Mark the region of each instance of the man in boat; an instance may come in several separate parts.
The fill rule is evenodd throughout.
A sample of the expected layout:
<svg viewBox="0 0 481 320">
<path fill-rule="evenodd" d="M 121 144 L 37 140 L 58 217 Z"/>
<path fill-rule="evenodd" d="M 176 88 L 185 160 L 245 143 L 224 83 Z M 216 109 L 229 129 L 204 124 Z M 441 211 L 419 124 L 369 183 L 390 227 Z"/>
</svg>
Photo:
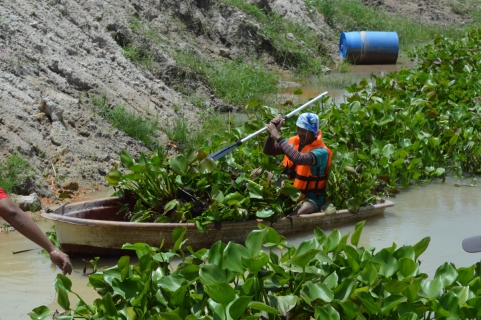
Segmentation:
<svg viewBox="0 0 481 320">
<path fill-rule="evenodd" d="M 322 133 L 319 129 L 319 119 L 317 115 L 312 113 L 302 113 L 298 118 L 296 123 L 297 129 L 297 135 L 292 137 L 287 141 L 281 137 L 279 131 L 285 119 L 273 119 L 266 127 L 270 135 L 265 142 L 264 149 L 264 153 L 270 155 L 284 155 L 283 164 L 285 168 L 284 172 L 290 180 L 294 180 L 293 185 L 300 189 L 302 195 L 300 204 L 289 216 L 295 216 L 319 212 L 325 201 L 326 197 L 326 192 L 327 180 L 332 158 L 332 151 L 322 142 Z"/>
<path fill-rule="evenodd" d="M 2 218 L 23 235 L 46 250 L 48 253 L 52 262 L 60 268 L 64 275 L 67 274 L 71 274 L 72 270 L 72 266 L 70 261 L 68 255 L 62 252 L 55 247 L 42 231 L 27 214 L 14 203 L 0 187 L 0 217 Z"/>
</svg>

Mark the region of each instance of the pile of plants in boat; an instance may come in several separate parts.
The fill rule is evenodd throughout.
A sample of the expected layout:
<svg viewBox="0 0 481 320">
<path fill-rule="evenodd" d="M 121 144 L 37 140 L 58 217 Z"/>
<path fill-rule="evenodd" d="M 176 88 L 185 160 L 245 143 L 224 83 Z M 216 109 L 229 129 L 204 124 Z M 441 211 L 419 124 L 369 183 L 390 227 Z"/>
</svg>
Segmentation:
<svg viewBox="0 0 481 320">
<path fill-rule="evenodd" d="M 127 200 L 123 210 L 130 221 L 143 222 L 195 222 L 200 230 L 204 229 L 206 224 L 227 221 L 245 221 L 255 217 L 268 219 L 280 216 L 295 204 L 300 195 L 300 191 L 287 181 L 282 185 L 263 177 L 252 179 L 249 174 L 240 170 L 235 171 L 228 166 L 217 164 L 202 151 L 195 151 L 186 156 L 181 155 L 168 159 L 163 149 L 159 149 L 148 157 L 143 154 L 137 162 L 125 150 L 121 154 L 121 164 L 132 172 L 123 175 L 115 166 L 106 177 L 110 184 L 117 189 L 116 194 Z"/>
<path fill-rule="evenodd" d="M 176 246 L 168 252 L 140 243 L 124 245 L 124 249 L 135 250 L 139 263 L 131 266 L 129 256 L 121 257 L 116 265 L 89 276 L 89 285 L 100 295 L 91 305 L 74 292 L 69 277 L 58 274 L 54 285 L 58 295 L 57 302 L 65 311 L 56 319 L 169 319 L 173 320 L 214 319 L 398 319 L 406 320 L 425 319 L 478 319 L 481 315 L 481 283 L 480 264 L 457 268 L 454 264 L 446 262 L 437 269 L 432 280 L 428 280 L 428 275 L 421 272 L 419 258 L 429 245 L 430 238 L 426 237 L 414 245 L 392 246 L 377 251 L 373 248 L 357 247 L 364 224 L 364 221 L 357 224 L 351 237 L 347 234 L 343 236 L 336 229 L 328 236 L 319 228 L 315 229 L 313 238 L 302 242 L 298 247 L 288 245 L 287 241 L 273 229 L 263 225 L 249 234 L 244 244 L 216 242 L 211 248 L 197 251 L 187 248 L 190 254 L 185 254 L 183 249 L 185 228 L 179 227 L 172 233 Z M 51 313 L 47 306 L 39 306 L 29 313 L 31 319 L 41 320 L 50 317 Z M 75 306 L 69 301 L 73 294 L 79 298 Z"/>
<path fill-rule="evenodd" d="M 481 172 L 481 104 L 481 30 L 473 30 L 454 40 L 437 37 L 434 42 L 410 54 L 419 61 L 417 67 L 379 77 L 372 74 L 370 80 L 364 79 L 345 88 L 349 94 L 345 101 L 337 105 L 329 96 L 305 110 L 319 114 L 324 143 L 334 151 L 327 192 L 328 201 L 335 207 L 356 212 L 359 207 L 370 203 L 378 196 L 394 195 L 402 187 L 451 175 L 472 177 Z M 207 155 L 228 146 L 263 127 L 274 117 L 290 109 L 289 101 L 277 109 L 251 102 L 244 108 L 249 118 L 242 125 L 222 134 L 207 137 L 205 146 L 188 154 L 166 159 L 160 150 L 150 156 L 142 156 L 137 162 L 124 152 L 121 156 L 122 163 L 131 173 L 121 174 L 119 168 L 114 168 L 107 177 L 110 184 L 118 188 L 119 194 L 134 194 L 135 208 L 132 214 L 133 221 L 187 221 L 194 219 L 200 228 L 209 222 L 246 220 L 256 217 L 273 219 L 291 211 L 300 195 L 282 174 L 281 158 L 273 158 L 262 153 L 265 137 L 261 135 L 241 145 L 217 161 L 212 161 Z M 287 121 L 281 134 L 286 138 L 296 134 L 295 121 Z M 249 173 L 258 168 L 263 173 L 255 177 Z M 267 172 L 273 173 L 273 179 L 268 178 Z M 286 181 L 285 187 L 281 187 L 280 180 Z"/>
</svg>

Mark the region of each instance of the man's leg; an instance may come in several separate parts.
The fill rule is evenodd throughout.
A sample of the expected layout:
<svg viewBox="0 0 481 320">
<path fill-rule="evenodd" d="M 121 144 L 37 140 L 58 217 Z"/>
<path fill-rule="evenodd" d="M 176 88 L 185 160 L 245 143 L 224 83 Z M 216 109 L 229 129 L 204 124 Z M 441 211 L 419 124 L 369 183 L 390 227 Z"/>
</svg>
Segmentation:
<svg viewBox="0 0 481 320">
<path fill-rule="evenodd" d="M 305 201 L 299 206 L 295 209 L 293 211 L 289 216 L 297 216 L 301 215 L 310 214 L 319 211 L 316 204 L 312 201 Z"/>
</svg>

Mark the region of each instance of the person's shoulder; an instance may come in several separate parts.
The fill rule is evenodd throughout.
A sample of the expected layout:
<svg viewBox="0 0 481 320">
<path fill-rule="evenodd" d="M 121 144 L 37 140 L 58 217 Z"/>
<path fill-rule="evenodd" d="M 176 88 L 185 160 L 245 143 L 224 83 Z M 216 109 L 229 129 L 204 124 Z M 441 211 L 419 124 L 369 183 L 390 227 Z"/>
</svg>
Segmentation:
<svg viewBox="0 0 481 320">
<path fill-rule="evenodd" d="M 314 148 L 316 149 L 312 149 L 311 152 L 317 155 L 322 155 L 320 156 L 328 155 L 328 151 L 324 148 Z"/>
</svg>

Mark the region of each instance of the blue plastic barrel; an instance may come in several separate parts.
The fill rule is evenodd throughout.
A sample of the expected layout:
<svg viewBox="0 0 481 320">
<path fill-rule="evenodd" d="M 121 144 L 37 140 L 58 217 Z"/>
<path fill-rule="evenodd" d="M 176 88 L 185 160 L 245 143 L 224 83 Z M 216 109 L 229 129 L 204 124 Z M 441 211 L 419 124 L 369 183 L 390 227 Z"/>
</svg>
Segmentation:
<svg viewBox="0 0 481 320">
<path fill-rule="evenodd" d="M 346 59 L 350 62 L 356 64 L 395 64 L 398 58 L 399 42 L 397 32 L 371 31 L 354 31 L 352 32 L 342 32 L 339 44 L 339 51 L 341 58 Z"/>
</svg>

